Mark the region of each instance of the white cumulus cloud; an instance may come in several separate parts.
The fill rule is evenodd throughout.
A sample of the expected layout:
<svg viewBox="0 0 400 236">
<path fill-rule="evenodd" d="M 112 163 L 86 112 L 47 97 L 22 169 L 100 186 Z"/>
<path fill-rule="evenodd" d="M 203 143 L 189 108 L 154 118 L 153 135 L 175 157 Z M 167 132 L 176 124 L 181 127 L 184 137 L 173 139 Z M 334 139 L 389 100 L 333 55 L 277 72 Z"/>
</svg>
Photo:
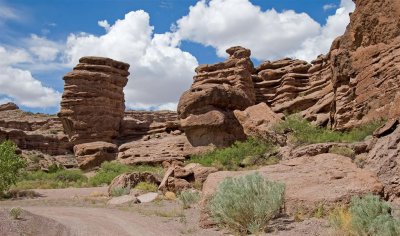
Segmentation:
<svg viewBox="0 0 400 236">
<path fill-rule="evenodd" d="M 148 108 L 164 106 L 167 104 L 176 103 L 182 92 L 190 87 L 194 73 L 194 69 L 198 64 L 196 58 L 189 53 L 185 52 L 178 48 L 178 42 L 172 33 L 168 32 L 163 34 L 153 34 L 153 28 L 149 22 L 149 15 L 145 12 L 141 10 L 130 12 L 122 19 L 109 26 L 109 30 L 103 35 L 98 36 L 86 33 L 72 34 L 67 38 L 65 56 L 70 66 L 75 65 L 81 56 L 99 56 L 108 57 L 129 63 L 131 66 L 131 74 L 129 78 L 128 84 L 125 89 L 125 97 L 127 108 Z M 172 108 L 171 104 L 168 108 Z"/>
<path fill-rule="evenodd" d="M 310 37 L 303 42 L 298 50 L 294 53 L 290 55 L 294 57 L 310 61 L 314 59 L 321 54 L 327 53 L 334 39 L 339 36 L 343 34 L 346 28 L 350 21 L 349 14 L 354 11 L 355 6 L 352 0 L 342 0 L 340 6 L 336 11 L 335 15 L 329 16 L 325 25 L 321 29 L 319 34 L 313 37 Z"/>
<path fill-rule="evenodd" d="M 348 13 L 354 9 L 354 3 L 350 0 L 343 0 L 335 15 L 328 17 L 326 25 L 322 26 L 305 13 L 297 13 L 291 10 L 279 12 L 273 9 L 262 11 L 259 7 L 254 5 L 248 0 L 213 0 L 209 1 L 203 0 L 191 7 L 188 15 L 181 18 L 173 28 L 176 32 L 178 38 L 182 40 L 187 40 L 199 43 L 216 48 L 218 56 L 226 57 L 225 50 L 231 46 L 240 45 L 251 49 L 253 57 L 260 60 L 271 59 L 278 59 L 283 57 L 292 56 L 308 60 L 315 57 L 320 54 L 327 52 L 333 39 L 343 33 L 349 21 Z"/>
<path fill-rule="evenodd" d="M 240 45 L 251 49 L 253 57 L 262 60 L 271 58 L 276 59 L 286 56 L 297 49 L 302 41 L 311 36 L 317 35 L 321 26 L 308 15 L 304 13 L 297 13 L 291 10 L 279 12 L 273 9 L 262 11 L 259 7 L 254 5 L 248 0 L 215 0 L 207 1 L 203 0 L 190 8 L 189 14 L 178 20 L 175 28 L 179 39 L 192 41 L 216 48 L 218 56 L 226 56 L 225 50 L 231 46 Z"/>
</svg>

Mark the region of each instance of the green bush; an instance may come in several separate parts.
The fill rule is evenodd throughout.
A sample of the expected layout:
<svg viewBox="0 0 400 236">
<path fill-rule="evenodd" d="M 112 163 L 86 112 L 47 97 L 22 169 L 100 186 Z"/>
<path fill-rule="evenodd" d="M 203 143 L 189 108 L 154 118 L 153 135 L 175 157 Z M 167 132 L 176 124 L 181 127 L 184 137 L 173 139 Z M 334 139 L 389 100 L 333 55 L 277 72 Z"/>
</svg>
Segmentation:
<svg viewBox="0 0 400 236">
<path fill-rule="evenodd" d="M 391 208 L 389 204 L 383 201 L 377 196 L 369 195 L 360 198 L 355 196 L 352 200 L 349 208 L 345 214 L 342 210 L 342 215 L 348 215 L 348 217 L 338 217 L 338 215 L 333 215 L 331 218 L 331 222 L 336 229 L 342 230 L 343 234 L 349 235 L 376 236 L 395 236 L 400 235 L 400 220 L 395 218 L 391 214 Z"/>
<path fill-rule="evenodd" d="M 11 186 L 16 183 L 20 170 L 26 166 L 26 162 L 18 155 L 16 153 L 16 145 L 10 141 L 5 141 L 0 144 L 0 195 L 3 195 L 5 191 L 8 191 Z"/>
<path fill-rule="evenodd" d="M 227 148 L 219 149 L 214 150 L 205 154 L 191 156 L 190 162 L 195 163 L 199 163 L 205 166 L 214 166 L 221 170 L 237 170 L 241 164 L 242 161 L 248 157 L 253 157 L 264 158 L 264 154 L 269 151 L 274 151 L 275 147 L 271 143 L 258 139 L 251 138 L 244 142 L 238 141 L 231 146 Z M 268 164 L 268 160 L 266 158 L 264 163 Z M 274 161 L 269 163 L 276 163 L 275 159 Z"/>
<path fill-rule="evenodd" d="M 329 149 L 329 153 L 332 153 L 344 156 L 349 157 L 353 159 L 355 158 L 355 151 L 353 149 L 346 147 L 334 146 Z"/>
<path fill-rule="evenodd" d="M 128 195 L 130 193 L 130 189 L 129 187 L 125 188 L 121 187 L 118 187 L 111 189 L 111 196 L 116 197 L 122 196 L 124 195 Z"/>
<path fill-rule="evenodd" d="M 163 168 L 154 166 L 142 165 L 131 166 L 123 164 L 116 162 L 103 162 L 100 169 L 96 174 L 96 175 L 89 179 L 89 184 L 92 186 L 99 186 L 106 185 L 110 184 L 113 179 L 119 175 L 124 173 L 133 172 L 149 172 L 157 174 L 163 176 Z"/>
<path fill-rule="evenodd" d="M 258 172 L 241 177 L 231 178 L 225 179 L 218 187 L 216 192 L 209 201 L 208 205 L 211 215 L 218 225 L 235 231 L 242 234 L 249 232 L 255 234 L 263 232 L 266 228 L 269 220 L 278 214 L 283 203 L 284 184 L 266 181 Z"/>
<path fill-rule="evenodd" d="M 180 193 L 178 197 L 179 199 L 183 204 L 183 208 L 185 209 L 190 208 L 192 204 L 196 203 L 200 200 L 200 196 L 199 192 L 190 190 L 185 190 Z"/>
<path fill-rule="evenodd" d="M 16 189 L 52 189 L 72 187 L 82 187 L 87 186 L 87 178 L 81 170 L 69 170 L 59 169 L 59 170 L 51 173 L 47 173 L 42 171 L 33 171 L 23 172 L 18 180 L 16 184 Z"/>
<path fill-rule="evenodd" d="M 367 136 L 371 135 L 378 127 L 382 125 L 382 121 L 377 121 L 357 127 L 351 130 L 343 132 L 338 131 L 334 131 L 326 128 L 316 126 L 312 124 L 308 121 L 303 118 L 298 114 L 293 114 L 285 117 L 285 119 L 275 126 L 275 130 L 280 133 L 284 133 L 287 131 L 291 131 L 291 140 L 299 145 L 316 143 L 331 142 L 352 142 L 363 141 Z"/>
<path fill-rule="evenodd" d="M 153 183 L 144 182 L 140 182 L 133 188 L 147 192 L 157 192 L 158 188 L 158 186 L 157 185 Z"/>
</svg>

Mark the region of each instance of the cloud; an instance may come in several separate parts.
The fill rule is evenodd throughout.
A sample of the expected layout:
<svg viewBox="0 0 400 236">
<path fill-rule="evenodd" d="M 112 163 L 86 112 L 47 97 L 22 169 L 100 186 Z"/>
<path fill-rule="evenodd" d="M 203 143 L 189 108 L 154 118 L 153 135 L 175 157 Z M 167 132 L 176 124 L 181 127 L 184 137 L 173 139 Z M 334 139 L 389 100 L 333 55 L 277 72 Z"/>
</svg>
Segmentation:
<svg viewBox="0 0 400 236">
<path fill-rule="evenodd" d="M 337 8 L 337 5 L 332 3 L 333 4 L 327 4 L 323 6 L 323 10 L 326 11 L 328 10 Z"/>
<path fill-rule="evenodd" d="M 27 45 L 29 50 L 32 54 L 34 56 L 41 62 L 54 61 L 57 59 L 59 54 L 61 53 L 63 46 L 44 37 L 40 37 L 34 34 L 32 34 L 30 38 L 26 40 L 24 40 L 26 45 Z"/>
<path fill-rule="evenodd" d="M 9 49 L 0 46 L 0 58 L 5 59 L 0 61 L 0 97 L 6 96 L 8 101 L 12 101 L 24 106 L 35 108 L 55 107 L 59 105 L 61 94 L 53 89 L 42 85 L 40 81 L 36 80 L 29 71 L 13 67 L 18 63 L 31 63 L 32 59 L 28 52 L 22 49 L 17 49 L 13 48 Z"/>
<path fill-rule="evenodd" d="M 336 11 L 335 15 L 329 16 L 325 25 L 321 29 L 319 34 L 313 37 L 310 37 L 302 43 L 300 48 L 290 56 L 310 61 L 314 59 L 319 55 L 328 52 L 331 45 L 334 39 L 339 36 L 343 34 L 350 20 L 348 15 L 354 10 L 355 6 L 352 0 L 342 0 L 340 6 Z"/>
<path fill-rule="evenodd" d="M 34 79 L 29 71 L 27 71 L 10 67 L 0 67 L 1 72 L 0 77 L 0 95 L 6 96 L 18 104 L 28 107 L 34 108 L 57 107 L 60 101 L 61 94 L 53 89 L 43 86 L 40 81 Z"/>
<path fill-rule="evenodd" d="M 102 27 L 108 32 L 110 29 L 110 25 L 107 20 L 101 20 L 103 21 L 98 21 L 98 25 L 101 27 Z"/>
<path fill-rule="evenodd" d="M 0 1 L 0 24 L 1 22 L 1 21 L 10 20 L 18 20 L 19 18 L 18 14 L 16 10 L 3 4 L 2 5 Z"/>
<path fill-rule="evenodd" d="M 320 25 L 305 13 L 297 13 L 291 10 L 279 12 L 273 9 L 262 11 L 260 7 L 253 5 L 249 0 L 215 0 L 207 1 L 203 0 L 198 2 L 195 6 L 190 7 L 190 13 L 178 20 L 175 29 L 178 36 L 181 40 L 188 40 L 216 48 L 218 56 L 226 57 L 225 49 L 235 45 L 240 45 L 252 49 L 252 56 L 260 60 L 269 59 L 276 59 L 286 56 L 297 49 L 300 43 L 309 37 L 317 35 L 320 29 Z"/>
<path fill-rule="evenodd" d="M 98 36 L 86 33 L 72 34 L 67 38 L 66 49 L 64 55 L 65 59 L 70 66 L 75 65 L 81 56 L 99 56 L 108 57 L 129 63 L 131 67 L 130 71 L 131 75 L 125 90 L 125 97 L 127 108 L 150 108 L 166 106 L 165 104 L 172 104 L 177 102 L 182 92 L 189 88 L 194 74 L 194 69 L 198 64 L 196 58 L 189 53 L 183 51 L 178 47 L 179 43 L 174 34 L 169 32 L 162 34 L 153 34 L 153 28 L 149 23 L 149 15 L 145 12 L 140 10 L 127 13 L 124 18 L 116 21 L 105 34 Z M 171 108 L 174 106 L 170 105 L 167 108 Z"/>
<path fill-rule="evenodd" d="M 254 5 L 248 0 L 213 0 L 209 1 L 203 0 L 191 7 L 188 15 L 181 18 L 173 28 L 180 40 L 187 40 L 199 43 L 216 48 L 217 55 L 221 57 L 226 57 L 225 49 L 235 45 L 239 45 L 252 49 L 252 56 L 258 60 L 273 59 L 278 59 L 283 57 L 292 56 L 309 60 L 320 54 L 327 52 L 334 38 L 343 33 L 349 21 L 348 13 L 354 9 L 354 3 L 350 0 L 342 0 L 340 7 L 336 12 L 336 14 L 328 18 L 326 25 L 322 26 L 305 13 L 297 13 L 291 10 L 279 12 L 273 9 L 262 11 L 259 7 Z"/>
</svg>

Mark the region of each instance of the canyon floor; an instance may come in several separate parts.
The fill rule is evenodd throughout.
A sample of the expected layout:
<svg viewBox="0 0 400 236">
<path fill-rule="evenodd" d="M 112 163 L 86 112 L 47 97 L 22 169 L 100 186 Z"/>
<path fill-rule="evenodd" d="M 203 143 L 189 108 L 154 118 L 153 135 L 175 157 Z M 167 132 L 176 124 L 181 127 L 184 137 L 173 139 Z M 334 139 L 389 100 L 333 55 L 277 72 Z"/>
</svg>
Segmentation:
<svg viewBox="0 0 400 236">
<path fill-rule="evenodd" d="M 203 229 L 198 226 L 200 211 L 198 204 L 189 209 L 183 209 L 178 200 L 172 201 L 165 200 L 142 204 L 135 204 L 115 207 L 107 206 L 107 187 L 99 187 L 97 188 L 73 188 L 63 189 L 33 190 L 41 196 L 31 199 L 25 199 L 0 201 L 0 235 L 26 235 L 79 236 L 96 235 L 101 236 L 116 235 L 120 236 L 139 235 L 168 235 L 229 235 L 225 232 L 209 229 Z M 331 231 L 327 222 L 320 219 L 311 219 L 300 222 L 295 222 L 291 219 L 282 219 L 271 223 L 271 232 L 265 235 L 330 235 Z M 24 209 L 20 219 L 12 219 L 8 211 L 14 207 L 19 207 Z"/>
</svg>

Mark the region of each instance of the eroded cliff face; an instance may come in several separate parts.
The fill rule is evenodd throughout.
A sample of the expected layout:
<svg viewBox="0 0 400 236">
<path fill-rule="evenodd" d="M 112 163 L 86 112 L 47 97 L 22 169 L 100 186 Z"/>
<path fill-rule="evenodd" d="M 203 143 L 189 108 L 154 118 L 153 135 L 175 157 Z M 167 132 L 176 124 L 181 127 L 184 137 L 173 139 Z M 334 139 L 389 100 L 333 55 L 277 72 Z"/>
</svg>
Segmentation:
<svg viewBox="0 0 400 236">
<path fill-rule="evenodd" d="M 196 144 L 218 143 L 218 135 L 232 129 L 230 125 L 222 125 L 224 118 L 217 119 L 210 115 L 222 109 L 228 110 L 235 109 L 242 111 L 250 106 L 264 102 L 276 113 L 299 113 L 307 119 L 318 125 L 326 126 L 339 130 L 343 130 L 376 120 L 400 117 L 400 3 L 396 0 L 375 1 L 371 0 L 356 0 L 356 11 L 350 15 L 351 21 L 343 36 L 337 38 L 332 44 L 330 51 L 325 55 L 321 55 L 315 60 L 310 63 L 299 60 L 287 58 L 276 61 L 267 61 L 262 63 L 256 68 L 251 68 L 251 61 L 246 71 L 251 73 L 252 83 L 247 85 L 247 89 L 246 98 L 256 98 L 255 103 L 250 99 L 241 98 L 242 102 L 238 107 L 236 100 L 231 98 L 227 92 L 217 94 L 207 93 L 199 86 L 198 78 L 205 78 L 211 82 L 205 83 L 208 91 L 217 90 L 217 86 L 234 83 L 235 78 L 220 72 L 214 74 L 198 69 L 191 89 L 183 95 L 180 101 L 180 109 L 181 121 L 190 141 Z M 200 66 L 198 68 L 221 68 L 220 64 Z M 240 128 L 233 119 L 229 121 L 235 126 L 235 132 L 240 133 Z M 201 141 L 207 131 L 211 135 L 207 138 L 207 142 Z M 236 49 L 241 47 L 232 47 L 228 52 Z M 201 103 L 196 100 L 209 101 Z M 230 100 L 228 105 L 224 99 Z M 225 63 L 230 62 L 232 56 Z"/>
<path fill-rule="evenodd" d="M 340 129 L 352 127 L 375 119 L 386 118 L 394 118 L 400 115 L 399 103 L 400 99 L 400 3 L 396 0 L 385 0 L 381 1 L 367 0 L 356 0 L 356 10 L 351 15 L 351 20 L 344 35 L 338 38 L 333 44 L 329 55 L 332 66 L 332 83 L 335 95 L 331 113 L 331 120 L 333 127 Z"/>
</svg>

